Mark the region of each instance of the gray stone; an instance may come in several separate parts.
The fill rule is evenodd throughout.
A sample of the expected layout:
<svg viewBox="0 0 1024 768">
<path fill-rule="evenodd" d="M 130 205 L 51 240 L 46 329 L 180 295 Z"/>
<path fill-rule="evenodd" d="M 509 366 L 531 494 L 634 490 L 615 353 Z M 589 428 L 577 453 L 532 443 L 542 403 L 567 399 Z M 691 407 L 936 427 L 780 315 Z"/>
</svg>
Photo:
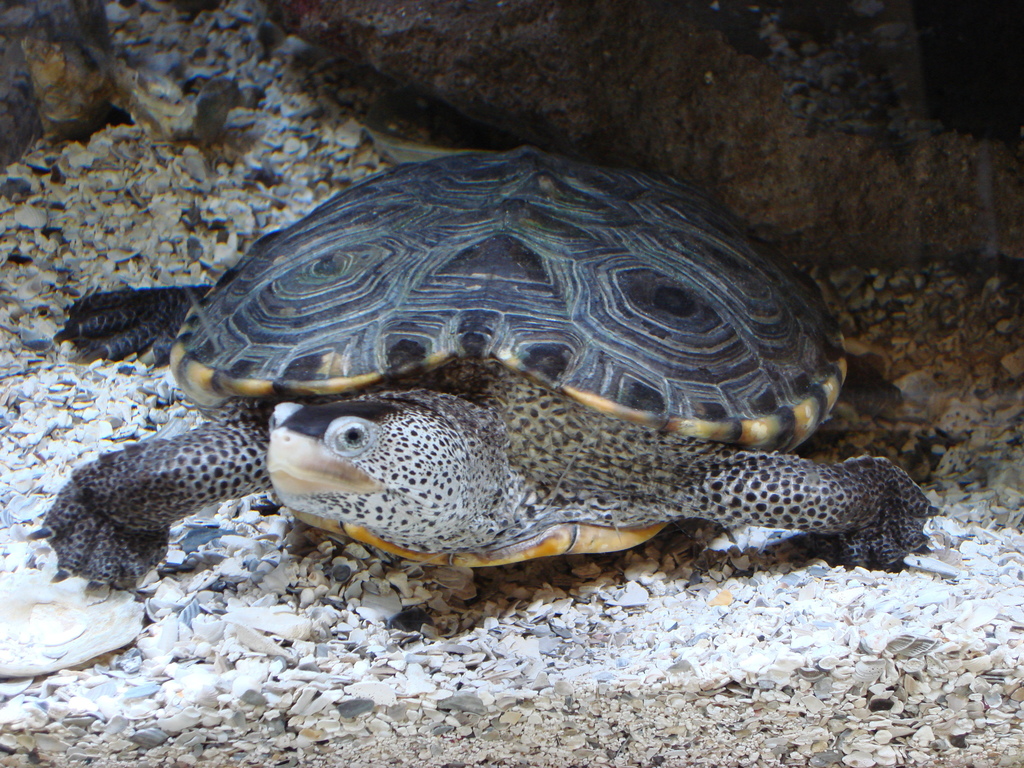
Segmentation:
<svg viewBox="0 0 1024 768">
<path fill-rule="evenodd" d="M 337 703 L 336 707 L 341 716 L 347 718 L 354 718 L 373 712 L 375 705 L 374 701 L 368 698 L 352 698 L 343 700 Z"/>
<path fill-rule="evenodd" d="M 241 694 L 240 699 L 243 703 L 254 706 L 264 706 L 268 703 L 266 697 L 260 692 L 254 689 L 247 689 Z"/>
<path fill-rule="evenodd" d="M 161 690 L 160 686 L 155 683 L 148 683 L 128 689 L 123 696 L 124 700 L 147 698 L 155 694 Z"/>
<path fill-rule="evenodd" d="M 67 717 L 62 720 L 62 724 L 67 727 L 76 727 L 88 730 L 97 719 L 95 716 L 89 715 L 77 715 Z"/>
<path fill-rule="evenodd" d="M 439 709 L 449 711 L 455 711 L 468 712 L 473 714 L 482 715 L 486 714 L 488 710 L 478 695 L 466 693 L 457 693 L 446 699 L 439 701 L 437 705 Z"/>
<path fill-rule="evenodd" d="M 158 728 L 142 728 L 127 738 L 128 740 L 145 748 L 152 748 L 161 745 L 169 738 L 169 734 Z"/>
</svg>

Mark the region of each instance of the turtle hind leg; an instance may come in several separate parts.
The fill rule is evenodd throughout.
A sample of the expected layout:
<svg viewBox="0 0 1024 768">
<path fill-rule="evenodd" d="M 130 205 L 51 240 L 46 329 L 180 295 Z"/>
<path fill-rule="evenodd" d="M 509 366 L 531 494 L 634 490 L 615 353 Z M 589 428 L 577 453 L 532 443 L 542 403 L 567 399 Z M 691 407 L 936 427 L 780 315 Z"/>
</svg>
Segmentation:
<svg viewBox="0 0 1024 768">
<path fill-rule="evenodd" d="M 211 503 L 271 489 L 265 466 L 266 426 L 259 411 L 245 412 L 238 408 L 228 421 L 209 423 L 174 439 L 150 439 L 105 456 L 76 469 L 44 518 L 43 527 L 61 569 L 95 581 L 129 588 L 166 553 L 169 525 Z"/>
<path fill-rule="evenodd" d="M 927 517 L 937 513 L 922 491 L 904 471 L 885 459 L 869 457 L 852 459 L 834 465 L 822 465 L 790 455 L 738 452 L 713 460 L 702 480 L 688 494 L 687 512 L 716 519 L 730 526 L 749 524 L 803 531 L 799 546 L 807 555 L 824 558 L 831 563 L 880 569 L 899 567 L 905 554 L 919 550 L 928 541 L 922 530 Z"/>
<path fill-rule="evenodd" d="M 206 292 L 207 286 L 184 286 L 179 287 L 139 289 L 126 289 L 89 295 L 75 302 L 63 329 L 55 337 L 55 341 L 72 341 L 78 349 L 77 362 L 90 362 L 97 359 L 120 360 L 133 353 L 140 353 L 152 347 L 157 364 L 167 363 L 171 344 L 189 309 Z"/>
</svg>

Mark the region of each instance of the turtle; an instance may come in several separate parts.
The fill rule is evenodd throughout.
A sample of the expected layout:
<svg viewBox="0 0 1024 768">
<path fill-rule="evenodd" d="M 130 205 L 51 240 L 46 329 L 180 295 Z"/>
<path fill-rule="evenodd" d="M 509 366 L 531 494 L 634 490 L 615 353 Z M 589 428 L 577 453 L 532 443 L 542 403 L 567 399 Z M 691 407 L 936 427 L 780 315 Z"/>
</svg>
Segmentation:
<svg viewBox="0 0 1024 768">
<path fill-rule="evenodd" d="M 191 309 L 188 289 L 88 297 L 73 313 L 61 337 L 113 358 L 154 342 L 174 317 L 187 315 L 168 355 L 177 383 L 210 420 L 174 439 L 146 439 L 77 468 L 46 515 L 38 536 L 50 538 L 62 572 L 129 588 L 165 555 L 171 523 L 212 502 L 270 490 L 303 521 L 409 559 L 475 567 L 559 554 L 605 552 L 632 547 L 682 518 L 708 518 L 728 527 L 749 524 L 804 531 L 816 552 L 837 563 L 889 569 L 926 542 L 923 523 L 935 511 L 913 479 L 885 458 L 859 457 L 825 466 L 789 453 L 813 432 L 835 403 L 847 369 L 841 335 L 816 288 L 777 257 L 751 244 L 734 216 L 696 187 L 657 173 L 603 167 L 525 147 L 502 153 L 469 152 L 395 166 L 352 185 L 289 227 L 262 237 Z"/>
</svg>

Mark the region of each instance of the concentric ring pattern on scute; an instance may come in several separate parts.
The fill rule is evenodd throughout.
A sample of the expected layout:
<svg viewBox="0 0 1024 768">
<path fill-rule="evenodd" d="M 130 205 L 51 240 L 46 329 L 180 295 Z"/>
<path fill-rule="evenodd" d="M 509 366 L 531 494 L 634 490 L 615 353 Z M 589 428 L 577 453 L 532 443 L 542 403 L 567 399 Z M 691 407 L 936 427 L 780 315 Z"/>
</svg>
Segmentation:
<svg viewBox="0 0 1024 768">
<path fill-rule="evenodd" d="M 767 446 L 793 444 L 814 428 L 834 401 L 840 378 L 841 339 L 818 296 L 794 280 L 788 271 L 750 247 L 730 217 L 700 192 L 665 177 L 594 167 L 524 148 L 505 154 L 462 154 L 394 168 L 351 187 L 287 229 L 263 238 L 186 321 L 175 356 L 178 380 L 197 401 L 211 404 L 231 395 L 276 396 L 329 393 L 356 389 L 380 378 L 433 365 L 453 357 L 495 357 L 601 410 L 655 426 L 709 438 Z M 742 433 L 763 416 L 772 419 L 759 435 Z M 810 424 L 794 425 L 794 409 L 805 408 Z"/>
</svg>

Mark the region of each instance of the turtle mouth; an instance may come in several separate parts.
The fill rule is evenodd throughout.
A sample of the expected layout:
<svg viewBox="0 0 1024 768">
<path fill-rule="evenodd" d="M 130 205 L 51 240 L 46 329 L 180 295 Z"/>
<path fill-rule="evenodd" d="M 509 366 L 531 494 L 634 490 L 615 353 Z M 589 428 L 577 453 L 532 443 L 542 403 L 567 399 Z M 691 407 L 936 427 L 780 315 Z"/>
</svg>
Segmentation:
<svg viewBox="0 0 1024 768">
<path fill-rule="evenodd" d="M 267 467 L 274 487 L 282 496 L 301 497 L 327 493 L 342 493 L 365 494 L 380 493 L 386 490 L 385 486 L 348 460 L 335 456 L 318 440 L 284 427 L 277 427 L 271 431 L 267 459 Z"/>
</svg>

